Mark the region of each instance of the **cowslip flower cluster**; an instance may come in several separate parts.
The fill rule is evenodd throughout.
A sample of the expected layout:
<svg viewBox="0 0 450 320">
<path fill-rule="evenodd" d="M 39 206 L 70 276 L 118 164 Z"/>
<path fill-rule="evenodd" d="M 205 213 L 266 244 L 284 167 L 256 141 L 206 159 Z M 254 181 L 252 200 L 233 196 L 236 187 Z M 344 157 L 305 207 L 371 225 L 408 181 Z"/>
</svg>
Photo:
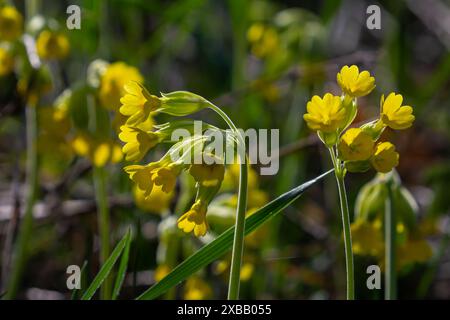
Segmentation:
<svg viewBox="0 0 450 320">
<path fill-rule="evenodd" d="M 154 125 L 150 128 L 144 124 L 158 113 L 163 113 L 175 116 L 183 116 L 191 114 L 208 106 L 207 100 L 190 92 L 178 91 L 158 96 L 151 94 L 140 82 L 130 81 L 123 86 L 124 93 L 120 100 L 121 105 L 119 111 L 125 117 L 124 123 L 120 128 L 119 138 L 125 143 L 122 150 L 127 160 L 137 162 L 143 159 L 153 147 L 161 143 L 169 143 L 173 144 L 167 152 L 160 160 L 144 164 L 131 164 L 124 168 L 135 185 L 141 198 L 141 202 L 151 198 L 154 190 L 168 194 L 172 194 L 175 190 L 177 179 L 183 171 L 187 172 L 196 180 L 197 195 L 191 208 L 178 219 L 178 228 L 187 233 L 193 232 L 197 237 L 205 235 L 208 229 L 206 217 L 208 206 L 219 190 L 224 176 L 225 168 L 223 159 L 205 150 L 208 138 L 203 135 L 196 134 L 177 142 L 171 141 L 171 136 L 173 131 L 180 128 L 193 132 L 193 121 L 187 120 L 173 121 L 160 125 Z M 210 161 L 199 163 L 192 161 L 199 152 L 203 158 L 208 157 Z M 213 129 L 214 127 L 207 125 L 203 128 Z"/>
<path fill-rule="evenodd" d="M 379 119 L 365 124 L 358 128 L 347 129 L 356 117 L 357 111 L 357 98 L 368 95 L 375 87 L 375 78 L 367 71 L 360 72 L 356 65 L 343 67 L 337 75 L 337 81 L 342 90 L 341 96 L 336 96 L 328 92 L 322 97 L 315 95 L 307 104 L 307 112 L 303 117 L 309 128 L 315 131 L 326 146 L 336 150 L 337 160 L 342 161 L 346 171 L 359 172 L 365 171 L 372 167 L 378 172 L 387 173 L 399 164 L 399 155 L 391 142 L 378 142 L 379 138 L 386 127 L 397 130 L 407 129 L 411 126 L 415 118 L 411 106 L 403 105 L 403 98 L 401 94 L 391 93 L 386 97 L 382 96 L 380 103 L 380 114 Z"/>
<path fill-rule="evenodd" d="M 39 35 L 36 41 L 36 46 L 38 55 L 41 59 L 48 60 L 60 60 L 65 58 L 69 54 L 70 46 L 69 41 L 65 35 L 61 33 L 48 30 L 43 30 Z"/>
</svg>

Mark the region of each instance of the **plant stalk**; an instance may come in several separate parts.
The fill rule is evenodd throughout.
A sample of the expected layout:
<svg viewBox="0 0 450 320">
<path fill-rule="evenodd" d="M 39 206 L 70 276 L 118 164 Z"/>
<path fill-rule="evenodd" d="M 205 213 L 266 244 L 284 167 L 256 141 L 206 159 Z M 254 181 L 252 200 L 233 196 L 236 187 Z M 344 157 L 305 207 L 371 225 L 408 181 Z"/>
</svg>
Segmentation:
<svg viewBox="0 0 450 320">
<path fill-rule="evenodd" d="M 385 209 L 385 263 L 386 267 L 385 278 L 385 300 L 395 300 L 397 296 L 397 292 L 396 261 L 396 257 L 395 253 L 396 249 L 396 222 L 394 210 L 394 201 L 392 189 L 392 181 L 388 181 L 387 186 L 388 192 L 388 196 L 386 200 Z"/>
<path fill-rule="evenodd" d="M 331 156 L 335 169 L 335 175 L 337 183 L 340 202 L 340 206 L 342 219 L 343 230 L 345 251 L 346 269 L 346 286 L 347 292 L 346 294 L 347 300 L 355 300 L 354 275 L 354 268 L 353 255 L 351 234 L 350 227 L 350 217 L 349 213 L 347 197 L 344 178 L 345 174 L 335 154 L 334 149 L 330 148 L 330 152 Z"/>
<path fill-rule="evenodd" d="M 229 117 L 219 108 L 213 104 L 209 103 L 211 109 L 220 115 L 237 137 L 237 147 L 240 163 L 240 172 L 238 194 L 238 201 L 236 214 L 235 229 L 232 252 L 228 293 L 227 300 L 236 300 L 239 298 L 240 276 L 244 244 L 245 218 L 247 203 L 248 168 L 246 154 L 245 142 L 241 134 Z"/>
</svg>

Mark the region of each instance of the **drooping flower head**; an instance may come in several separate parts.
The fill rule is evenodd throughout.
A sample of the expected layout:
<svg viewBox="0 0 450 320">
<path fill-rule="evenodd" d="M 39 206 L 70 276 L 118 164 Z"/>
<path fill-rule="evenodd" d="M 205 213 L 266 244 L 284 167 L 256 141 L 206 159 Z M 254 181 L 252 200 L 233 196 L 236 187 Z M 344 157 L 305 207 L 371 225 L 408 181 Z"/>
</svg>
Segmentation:
<svg viewBox="0 0 450 320">
<path fill-rule="evenodd" d="M 125 84 L 131 81 L 139 83 L 143 83 L 143 77 L 137 68 L 128 65 L 122 62 L 117 62 L 109 65 L 104 73 L 101 77 L 99 92 L 99 98 L 102 106 L 107 109 L 117 111 L 121 105 L 120 99 L 126 92 L 124 88 Z"/>
<path fill-rule="evenodd" d="M 123 153 L 126 153 L 126 161 L 140 161 L 146 154 L 150 149 L 160 142 L 160 136 L 157 132 L 145 131 L 137 128 L 124 125 L 120 127 L 119 139 L 126 143 L 122 149 Z"/>
<path fill-rule="evenodd" d="M 0 9 L 0 40 L 9 41 L 13 41 L 19 38 L 23 31 L 23 18 L 21 14 L 14 7 L 10 6 L 5 6 Z"/>
<path fill-rule="evenodd" d="M 266 26 L 260 23 L 254 23 L 248 30 L 247 34 L 247 38 L 251 45 L 251 50 L 254 55 L 258 57 L 263 58 L 272 54 L 279 49 L 279 37 L 276 30 L 270 26 Z"/>
<path fill-rule="evenodd" d="M 160 186 L 163 192 L 169 193 L 173 191 L 175 187 L 177 178 L 183 168 L 183 164 L 171 162 L 169 158 L 164 158 L 159 161 L 150 163 L 146 165 L 130 165 L 125 167 L 124 169 L 129 175 L 131 180 L 136 183 L 137 187 L 143 191 L 146 198 L 150 196 L 154 185 Z"/>
<path fill-rule="evenodd" d="M 145 192 L 136 186 L 134 186 L 133 191 L 134 198 L 136 203 L 137 207 L 146 212 L 161 214 L 165 212 L 169 207 L 171 201 L 174 195 L 174 192 L 168 193 L 164 192 L 160 186 L 154 185 L 150 194 L 145 198 Z"/>
<path fill-rule="evenodd" d="M 199 237 L 205 235 L 208 229 L 208 224 L 206 219 L 207 205 L 202 199 L 198 199 L 187 212 L 182 215 L 178 220 L 178 227 L 186 233 L 189 233 L 193 231 L 195 236 Z"/>
<path fill-rule="evenodd" d="M 353 223 L 352 222 L 351 228 L 353 243 L 353 250 L 355 254 L 360 255 L 366 255 L 377 256 L 383 253 L 384 246 L 381 229 L 381 224 L 376 221 L 374 222 L 366 221 L 362 219 L 359 219 Z"/>
<path fill-rule="evenodd" d="M 192 164 L 190 167 L 189 172 L 200 185 L 207 187 L 213 187 L 221 184 L 224 178 L 225 171 L 225 167 L 222 161 L 216 159 L 220 162 L 216 162 L 209 164 L 204 163 L 196 164 Z M 209 157 L 214 157 L 213 155 Z"/>
<path fill-rule="evenodd" d="M 344 125 L 347 119 L 347 113 L 340 97 L 328 93 L 322 98 L 316 95 L 307 103 L 307 113 L 303 117 L 310 129 L 328 133 L 335 132 Z"/>
<path fill-rule="evenodd" d="M 392 143 L 388 142 L 381 142 L 376 145 L 374 154 L 371 159 L 372 166 L 379 172 L 386 173 L 390 171 L 399 164 L 399 154 L 395 151 L 395 147 Z"/>
<path fill-rule="evenodd" d="M 433 255 L 433 252 L 431 247 L 426 240 L 422 238 L 414 239 L 410 238 L 403 244 L 398 247 L 398 257 L 397 270 L 400 270 L 406 266 L 417 263 L 424 263 L 431 259 Z"/>
<path fill-rule="evenodd" d="M 339 154 L 343 160 L 350 161 L 361 161 L 369 159 L 373 153 L 374 143 L 370 135 L 366 133 L 360 128 L 350 128 L 342 135 L 341 140 L 338 146 Z"/>
<path fill-rule="evenodd" d="M 201 163 L 203 164 L 192 164 L 189 168 L 189 173 L 193 176 L 197 183 L 197 194 L 196 199 L 190 210 L 181 216 L 178 220 L 178 227 L 182 230 L 187 233 L 194 231 L 194 235 L 198 237 L 205 235 L 208 229 L 208 224 L 206 218 L 207 209 L 209 204 L 220 189 L 224 176 L 225 168 L 222 160 L 214 155 L 210 154 L 203 154 L 206 156 L 216 161 L 214 162 L 207 161 L 212 164 Z"/>
<path fill-rule="evenodd" d="M 39 35 L 36 42 L 37 52 L 40 58 L 45 60 L 49 60 L 53 59 L 60 60 L 65 58 L 68 54 L 70 49 L 70 45 L 68 40 L 66 36 L 60 33 L 55 32 L 48 30 L 43 30 Z"/>
<path fill-rule="evenodd" d="M 382 96 L 380 104 L 381 108 L 381 113 L 380 120 L 387 126 L 393 129 L 400 130 L 405 129 L 411 127 L 413 122 L 416 119 L 412 113 L 413 110 L 411 106 L 402 106 L 403 98 L 401 94 L 390 93 L 386 99 L 384 99 L 384 95 Z"/>
<path fill-rule="evenodd" d="M 124 115 L 129 117 L 127 121 L 127 125 L 137 125 L 145 121 L 149 117 L 151 112 L 155 112 L 161 104 L 160 98 L 150 94 L 144 87 L 137 82 L 131 81 L 124 84 L 124 89 L 126 93 L 120 100 L 122 105 L 120 108 L 120 113 Z"/>
<path fill-rule="evenodd" d="M 211 298 L 212 294 L 213 293 L 211 288 L 208 284 L 208 283 L 203 280 L 199 277 L 198 276 L 194 276 L 189 278 L 186 282 L 184 290 L 183 296 L 185 300 L 204 300 L 210 298 Z"/>
<path fill-rule="evenodd" d="M 343 92 L 348 95 L 352 97 L 359 97 L 367 95 L 375 88 L 375 78 L 371 76 L 369 72 L 365 71 L 359 72 L 359 68 L 355 65 L 349 66 L 344 66 L 337 75 L 337 81 Z"/>
</svg>

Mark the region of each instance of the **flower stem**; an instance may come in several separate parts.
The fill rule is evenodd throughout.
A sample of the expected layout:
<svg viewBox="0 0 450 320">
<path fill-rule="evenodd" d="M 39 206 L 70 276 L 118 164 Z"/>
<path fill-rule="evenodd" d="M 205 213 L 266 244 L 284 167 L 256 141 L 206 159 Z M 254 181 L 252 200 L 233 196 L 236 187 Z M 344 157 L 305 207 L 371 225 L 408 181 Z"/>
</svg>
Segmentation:
<svg viewBox="0 0 450 320">
<path fill-rule="evenodd" d="M 355 300 L 354 277 L 354 268 L 353 257 L 352 242 L 350 228 L 350 218 L 347 199 L 346 188 L 345 190 L 344 172 L 335 154 L 334 149 L 330 148 L 330 152 L 335 169 L 335 175 L 337 183 L 339 195 L 341 212 L 343 228 L 344 242 L 345 248 L 346 270 L 347 300 Z"/>
<path fill-rule="evenodd" d="M 100 239 L 100 260 L 101 264 L 104 264 L 110 253 L 110 221 L 106 190 L 106 179 L 104 167 L 95 167 L 94 165 L 93 174 L 94 178 L 95 194 L 98 216 L 98 224 Z M 108 277 L 104 281 L 100 291 L 101 299 L 106 300 L 111 298 L 112 278 Z"/>
<path fill-rule="evenodd" d="M 237 146 L 240 163 L 240 173 L 238 195 L 238 201 L 236 215 L 235 230 L 233 244 L 230 272 L 228 293 L 227 300 L 236 300 L 239 298 L 240 274 L 244 245 L 245 217 L 247 202 L 248 169 L 246 157 L 246 153 L 245 142 L 241 134 L 228 116 L 219 108 L 213 104 L 209 103 L 211 109 L 220 115 L 237 137 Z"/>
<path fill-rule="evenodd" d="M 37 139 L 37 126 L 36 105 L 26 107 L 27 153 L 27 190 L 23 220 L 22 220 L 18 237 L 18 241 L 15 253 L 15 257 L 12 264 L 11 269 L 12 274 L 9 281 L 5 298 L 8 299 L 13 299 L 16 295 L 27 259 L 28 251 L 28 247 L 31 236 L 33 221 L 33 209 L 35 201 L 37 188 Z"/>
<path fill-rule="evenodd" d="M 245 218 L 247 197 L 247 165 L 245 162 L 240 165 L 240 175 L 238 197 L 238 204 L 236 216 L 235 230 L 233 246 L 231 265 L 229 282 L 228 297 L 229 300 L 235 300 L 239 298 L 240 272 L 244 243 Z"/>
<path fill-rule="evenodd" d="M 397 294 L 396 281 L 396 261 L 395 257 L 396 239 L 396 224 L 394 210 L 393 211 L 394 202 L 392 190 L 392 181 L 388 181 L 387 186 L 388 192 L 388 196 L 386 200 L 385 209 L 385 245 L 386 243 L 385 258 L 386 269 L 385 276 L 385 300 L 391 300 L 396 299 Z"/>
<path fill-rule="evenodd" d="M 5 299 L 14 299 L 17 293 L 28 256 L 28 246 L 31 238 L 33 223 L 33 209 L 36 198 L 38 180 L 37 127 L 37 107 L 39 103 L 39 96 L 32 98 L 30 92 L 32 88 L 28 87 L 26 97 L 26 164 L 26 184 L 27 186 L 23 219 L 20 226 L 17 243 L 14 255 L 10 269 L 12 273 L 7 285 L 7 291 L 5 295 Z M 33 80 L 41 64 L 40 60 L 35 51 L 36 46 L 32 37 L 28 36 L 24 36 L 24 43 L 26 55 L 25 57 L 33 68 L 30 79 Z M 38 13 L 38 9 L 40 4 L 38 0 L 27 0 L 25 5 L 26 15 L 28 21 Z"/>
</svg>

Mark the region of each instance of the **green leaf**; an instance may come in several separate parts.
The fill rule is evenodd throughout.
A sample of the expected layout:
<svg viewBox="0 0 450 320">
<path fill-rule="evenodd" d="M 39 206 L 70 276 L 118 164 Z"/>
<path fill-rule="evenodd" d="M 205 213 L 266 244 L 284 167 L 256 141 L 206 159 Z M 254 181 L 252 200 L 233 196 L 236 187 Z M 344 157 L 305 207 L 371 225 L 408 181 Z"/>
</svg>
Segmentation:
<svg viewBox="0 0 450 320">
<path fill-rule="evenodd" d="M 147 290 L 136 299 L 140 300 L 154 299 L 159 296 L 194 273 L 222 256 L 230 250 L 232 246 L 234 233 L 234 227 L 231 227 L 211 242 L 203 247 L 180 264 L 174 269 L 167 276 Z M 245 235 L 249 234 L 267 221 L 272 218 L 284 209 L 294 201 L 299 198 L 302 193 L 309 187 L 333 171 L 333 169 L 283 194 L 260 209 L 250 216 L 245 219 Z"/>
<path fill-rule="evenodd" d="M 109 274 L 124 249 L 131 238 L 131 233 L 129 229 L 127 232 L 114 249 L 111 254 L 103 265 L 99 272 L 96 276 L 93 281 L 88 288 L 84 293 L 81 300 L 90 300 L 95 293 Z"/>
<path fill-rule="evenodd" d="M 131 236 L 128 236 L 125 246 L 125 248 L 121 257 L 121 261 L 120 262 L 118 271 L 112 295 L 112 300 L 116 300 L 120 292 L 126 273 L 128 264 L 130 247 L 131 241 Z"/>
</svg>

